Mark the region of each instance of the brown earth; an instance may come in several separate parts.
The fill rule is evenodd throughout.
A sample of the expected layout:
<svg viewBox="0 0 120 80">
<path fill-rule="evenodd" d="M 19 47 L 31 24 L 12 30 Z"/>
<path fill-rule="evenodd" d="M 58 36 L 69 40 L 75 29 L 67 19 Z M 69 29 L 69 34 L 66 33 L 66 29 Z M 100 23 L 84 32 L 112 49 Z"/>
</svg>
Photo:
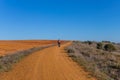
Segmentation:
<svg viewBox="0 0 120 80">
<path fill-rule="evenodd" d="M 0 80 L 97 80 L 89 76 L 87 72 L 86 72 L 74 62 L 69 58 L 71 57 L 68 57 L 64 50 L 64 47 L 69 45 L 71 43 L 66 43 L 68 44 L 64 44 L 61 48 L 59 48 L 56 46 L 48 48 L 45 49 L 34 53 L 25 58 L 18 63 L 14 65 L 13 69 L 11 71 L 2 73 L 0 75 Z"/>
<path fill-rule="evenodd" d="M 11 54 L 17 51 L 25 50 L 33 47 L 44 46 L 42 45 L 55 44 L 56 42 L 56 40 L 15 40 L 11 41 L 0 41 L 0 56 L 5 56 L 3 55 Z"/>
</svg>

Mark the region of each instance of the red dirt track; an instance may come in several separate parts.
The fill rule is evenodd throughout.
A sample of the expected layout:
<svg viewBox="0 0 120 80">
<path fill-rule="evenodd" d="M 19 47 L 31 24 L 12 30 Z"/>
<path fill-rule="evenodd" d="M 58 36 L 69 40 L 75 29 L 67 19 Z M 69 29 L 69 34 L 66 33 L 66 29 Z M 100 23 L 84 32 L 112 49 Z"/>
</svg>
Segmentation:
<svg viewBox="0 0 120 80">
<path fill-rule="evenodd" d="M 70 57 L 68 57 L 64 50 L 64 47 L 69 45 L 71 43 L 67 43 L 63 45 L 61 45 L 63 46 L 59 48 L 56 46 L 48 48 L 45 49 L 34 53 L 28 56 L 22 60 L 18 63 L 14 65 L 13 69 L 8 72 L 3 72 L 5 73 L 0 74 L 0 80 L 97 80 L 91 77 L 90 78 L 87 72 L 86 72 L 74 62 L 72 61 Z"/>
</svg>

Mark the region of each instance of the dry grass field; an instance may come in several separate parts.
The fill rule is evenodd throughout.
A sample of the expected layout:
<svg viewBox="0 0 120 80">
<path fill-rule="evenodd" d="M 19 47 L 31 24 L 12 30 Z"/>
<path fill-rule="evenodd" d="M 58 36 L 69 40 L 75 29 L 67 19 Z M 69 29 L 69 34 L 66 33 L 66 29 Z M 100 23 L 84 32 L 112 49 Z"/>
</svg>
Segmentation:
<svg viewBox="0 0 120 80">
<path fill-rule="evenodd" d="M 56 42 L 56 40 L 17 40 L 13 41 L 0 41 L 0 56 L 3 56 L 7 54 L 11 54 L 17 51 L 25 50 L 35 47 L 43 46 L 44 45 L 55 44 Z"/>
</svg>

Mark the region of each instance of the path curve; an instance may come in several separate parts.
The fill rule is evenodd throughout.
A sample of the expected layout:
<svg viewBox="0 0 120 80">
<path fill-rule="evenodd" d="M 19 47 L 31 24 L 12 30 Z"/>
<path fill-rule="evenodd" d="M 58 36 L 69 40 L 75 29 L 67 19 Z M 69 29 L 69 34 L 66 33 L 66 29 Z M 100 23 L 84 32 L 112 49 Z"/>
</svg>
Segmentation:
<svg viewBox="0 0 120 80">
<path fill-rule="evenodd" d="M 63 45 L 61 45 L 63 46 L 59 48 L 56 46 L 48 48 L 45 49 L 34 53 L 25 58 L 18 63 L 14 65 L 13 69 L 11 71 L 0 74 L 0 78 L 1 78 L 0 80 L 97 80 L 93 78 L 92 78 L 80 67 L 68 57 L 64 50 L 64 47 L 69 45 L 71 43 L 67 43 Z"/>
</svg>

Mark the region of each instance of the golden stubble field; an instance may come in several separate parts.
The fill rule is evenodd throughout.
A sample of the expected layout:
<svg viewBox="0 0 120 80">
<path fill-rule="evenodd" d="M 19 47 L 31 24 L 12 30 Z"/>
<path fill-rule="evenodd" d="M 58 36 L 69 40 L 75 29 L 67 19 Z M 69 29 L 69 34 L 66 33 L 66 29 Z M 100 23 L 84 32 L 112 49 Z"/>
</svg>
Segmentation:
<svg viewBox="0 0 120 80">
<path fill-rule="evenodd" d="M 52 44 L 56 44 L 56 40 L 12 40 L 10 41 L 0 41 L 0 56 L 5 56 L 3 55 L 11 54 L 17 51 L 25 50 L 30 48 L 42 46 Z"/>
</svg>

